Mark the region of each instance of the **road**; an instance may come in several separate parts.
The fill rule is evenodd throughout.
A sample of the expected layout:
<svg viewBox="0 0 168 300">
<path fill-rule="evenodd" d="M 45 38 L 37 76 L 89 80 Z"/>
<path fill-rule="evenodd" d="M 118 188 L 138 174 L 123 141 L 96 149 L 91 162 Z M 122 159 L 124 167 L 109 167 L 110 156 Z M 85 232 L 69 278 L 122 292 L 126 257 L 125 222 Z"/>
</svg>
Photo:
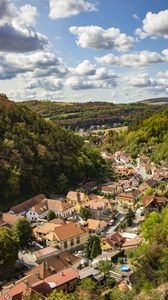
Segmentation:
<svg viewBox="0 0 168 300">
<path fill-rule="evenodd" d="M 125 217 L 125 213 L 123 212 L 119 212 L 119 214 L 116 221 L 114 226 L 110 226 L 110 228 L 109 228 L 104 232 L 107 234 L 112 234 L 121 223 L 124 219 Z"/>
</svg>

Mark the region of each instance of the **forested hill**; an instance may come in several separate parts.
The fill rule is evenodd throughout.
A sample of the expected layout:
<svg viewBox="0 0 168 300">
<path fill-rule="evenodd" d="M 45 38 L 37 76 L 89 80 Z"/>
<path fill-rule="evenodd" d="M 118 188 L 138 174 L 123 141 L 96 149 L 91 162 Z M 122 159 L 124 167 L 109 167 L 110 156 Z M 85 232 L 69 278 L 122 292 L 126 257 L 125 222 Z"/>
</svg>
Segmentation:
<svg viewBox="0 0 168 300">
<path fill-rule="evenodd" d="M 8 208 L 10 205 L 37 193 L 46 193 L 66 192 L 68 188 L 75 186 L 79 183 L 92 179 L 103 178 L 106 173 L 106 166 L 104 161 L 95 150 L 85 146 L 81 138 L 60 127 L 56 126 L 45 120 L 39 115 L 31 111 L 26 107 L 18 105 L 10 101 L 5 96 L 0 96 L 0 192 L 0 209 Z"/>
<path fill-rule="evenodd" d="M 136 103 L 124 104 L 115 104 L 108 102 L 93 102 L 79 103 L 47 101 L 37 101 L 26 101 L 19 104 L 21 105 L 25 105 L 33 111 L 40 113 L 44 117 L 53 121 L 55 124 L 73 129 L 77 129 L 82 128 L 87 129 L 91 127 L 91 126 L 104 125 L 111 127 L 120 126 L 125 126 L 133 124 L 138 120 L 136 119 L 142 119 L 153 114 L 154 113 L 159 112 L 165 109 L 166 105 L 149 105 L 140 102 Z"/>
<path fill-rule="evenodd" d="M 137 155 L 142 153 L 150 156 L 153 160 L 158 162 L 164 159 L 168 163 L 168 109 L 160 113 L 155 114 L 141 122 L 136 130 L 130 130 L 129 133 L 123 134 L 118 134 L 110 132 L 106 142 L 110 144 L 111 148 L 115 148 L 117 150 L 122 148 L 129 152 L 133 156 L 131 157 L 136 157 Z"/>
</svg>

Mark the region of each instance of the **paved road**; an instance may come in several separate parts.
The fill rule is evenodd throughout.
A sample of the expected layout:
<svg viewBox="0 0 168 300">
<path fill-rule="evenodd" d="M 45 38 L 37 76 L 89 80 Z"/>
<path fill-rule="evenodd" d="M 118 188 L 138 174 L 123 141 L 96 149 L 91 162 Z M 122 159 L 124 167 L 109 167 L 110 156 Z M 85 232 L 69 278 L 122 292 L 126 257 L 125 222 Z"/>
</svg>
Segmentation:
<svg viewBox="0 0 168 300">
<path fill-rule="evenodd" d="M 109 228 L 104 232 L 107 234 L 112 234 L 121 223 L 124 219 L 125 217 L 125 213 L 121 212 L 120 211 L 117 219 L 117 221 L 116 221 L 114 226 L 110 226 L 110 228 Z"/>
</svg>

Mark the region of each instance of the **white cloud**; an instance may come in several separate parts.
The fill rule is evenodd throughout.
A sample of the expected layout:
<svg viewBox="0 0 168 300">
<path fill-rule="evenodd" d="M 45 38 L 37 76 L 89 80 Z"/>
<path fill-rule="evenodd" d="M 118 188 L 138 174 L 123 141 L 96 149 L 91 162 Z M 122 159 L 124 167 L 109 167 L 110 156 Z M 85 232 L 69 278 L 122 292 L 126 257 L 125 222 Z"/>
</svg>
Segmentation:
<svg viewBox="0 0 168 300">
<path fill-rule="evenodd" d="M 64 77 L 67 73 L 68 71 L 62 60 L 56 57 L 54 53 L 48 52 L 43 52 L 39 51 L 34 53 L 27 55 L 29 54 L 25 54 L 1 53 L 0 56 L 0 80 L 5 79 L 9 79 L 14 78 L 20 74 L 26 74 L 25 77 L 27 77 L 27 73 L 31 73 L 31 77 L 43 77 L 47 76 Z"/>
<path fill-rule="evenodd" d="M 81 27 L 73 26 L 69 28 L 69 29 L 71 33 L 77 36 L 77 42 L 76 40 L 77 45 L 83 48 L 104 49 L 116 49 L 119 51 L 127 51 L 133 48 L 134 42 L 134 41 L 133 37 L 128 36 L 125 34 L 120 32 L 119 28 L 114 28 L 104 29 L 100 27 L 96 26 L 89 26 Z"/>
<path fill-rule="evenodd" d="M 126 82 L 131 85 L 135 87 L 150 87 L 156 85 L 156 82 L 151 78 L 150 77 L 148 73 L 137 73 L 139 74 L 134 74 L 126 77 L 124 78 L 125 82 Z"/>
<path fill-rule="evenodd" d="M 116 56 L 112 54 L 108 54 L 102 57 L 97 57 L 95 58 L 98 63 L 109 64 L 113 65 L 117 65 L 127 67 L 141 67 L 146 66 L 157 63 L 166 62 L 168 61 L 168 49 L 166 49 L 160 53 L 158 52 L 153 52 L 146 50 L 131 54 L 124 54 L 120 56 Z"/>
<path fill-rule="evenodd" d="M 59 79 L 52 76 L 48 78 L 42 78 L 44 79 L 39 78 L 37 79 L 33 79 L 28 82 L 25 87 L 27 89 L 33 89 L 40 88 L 44 89 L 48 91 L 52 91 L 61 90 L 63 88 L 63 84 L 62 80 Z"/>
<path fill-rule="evenodd" d="M 64 18 L 80 14 L 82 12 L 87 12 L 96 11 L 97 9 L 96 4 L 92 2 L 94 1 L 82 0 L 49 0 L 49 4 L 50 8 L 49 17 L 52 19 L 57 19 Z"/>
<path fill-rule="evenodd" d="M 135 33 L 139 38 L 143 39 L 147 37 L 159 37 L 168 38 L 168 10 L 164 10 L 157 13 L 148 12 L 146 15 L 145 20 L 144 18 L 142 28 L 138 28 Z"/>
<path fill-rule="evenodd" d="M 11 0 L 1 0 L 0 3 L 0 52 L 27 52 L 44 49 L 48 44 L 48 40 L 46 36 L 33 30 L 30 26 L 34 25 L 37 14 L 36 7 L 27 4 L 23 6 L 18 10 Z"/>
<path fill-rule="evenodd" d="M 70 88 L 74 90 L 87 89 L 94 89 L 101 88 L 108 89 L 117 86 L 117 75 L 113 72 L 104 68 L 97 68 L 95 64 L 92 64 L 89 60 L 85 60 L 79 64 L 76 68 L 70 68 L 69 71 L 70 71 L 69 76 L 66 81 L 66 85 L 70 87 Z"/>
<path fill-rule="evenodd" d="M 131 16 L 136 20 L 140 21 L 140 18 L 139 17 L 136 13 Z"/>
</svg>

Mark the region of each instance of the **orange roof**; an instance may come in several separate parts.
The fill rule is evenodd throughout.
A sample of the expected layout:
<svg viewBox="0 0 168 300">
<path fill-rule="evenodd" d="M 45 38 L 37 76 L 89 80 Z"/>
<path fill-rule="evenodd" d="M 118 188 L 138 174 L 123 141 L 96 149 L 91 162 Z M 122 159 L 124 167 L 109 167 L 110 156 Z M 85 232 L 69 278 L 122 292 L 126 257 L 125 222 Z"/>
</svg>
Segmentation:
<svg viewBox="0 0 168 300">
<path fill-rule="evenodd" d="M 152 202 L 154 202 L 159 205 L 165 205 L 167 202 L 168 201 L 167 198 L 163 197 L 155 196 L 156 195 L 153 195 L 149 196 L 145 196 L 143 200 L 144 206 L 145 208 L 149 206 Z"/>
<path fill-rule="evenodd" d="M 54 231 L 54 229 L 62 225 L 47 222 L 47 224 L 46 222 L 43 226 L 39 227 L 35 227 L 33 231 L 34 231 L 35 235 L 37 233 L 45 234 L 48 234 L 49 232 Z"/>
<path fill-rule="evenodd" d="M 49 211 L 50 210 L 56 211 L 63 212 L 67 210 L 70 208 L 74 207 L 68 203 L 68 202 L 60 200 L 55 200 L 47 199 L 48 207 Z"/>
<path fill-rule="evenodd" d="M 68 199 L 76 202 L 80 202 L 84 201 L 85 197 L 85 194 L 83 192 L 79 192 L 69 191 L 66 197 Z"/>
<path fill-rule="evenodd" d="M 94 231 L 98 229 L 98 228 L 102 228 L 107 226 L 109 224 L 105 221 L 96 220 L 92 219 L 88 219 L 87 222 L 87 226 L 89 230 L 94 230 Z"/>
<path fill-rule="evenodd" d="M 55 287 L 61 286 L 62 285 L 73 280 L 79 276 L 79 272 L 76 270 L 72 268 L 68 268 L 63 271 L 53 275 L 45 279 L 45 282 L 51 283 L 55 283 Z"/>
<path fill-rule="evenodd" d="M 40 194 L 36 196 L 31 199 L 30 199 L 19 204 L 15 206 L 11 207 L 10 211 L 12 211 L 16 214 L 19 214 L 23 212 L 28 210 L 35 205 L 36 205 L 41 202 L 41 201 L 45 199 L 45 195 L 41 194 Z"/>
<path fill-rule="evenodd" d="M 112 206 L 109 200 L 107 199 L 100 198 L 100 199 L 91 200 L 87 202 L 82 206 L 87 207 L 94 210 L 101 209 L 111 209 L 112 207 Z"/>
<path fill-rule="evenodd" d="M 142 240 L 138 237 L 137 238 L 133 238 L 135 239 L 125 241 L 125 242 L 122 246 L 122 248 L 131 248 L 139 246 Z"/>
<path fill-rule="evenodd" d="M 9 213 L 3 213 L 1 217 L 1 219 L 2 225 L 6 224 L 12 226 L 19 220 L 23 218 L 24 217 L 18 216 L 16 216 Z"/>
<path fill-rule="evenodd" d="M 33 251 L 33 255 L 37 258 L 35 259 L 38 259 L 48 254 L 50 254 L 55 253 L 56 255 L 56 249 L 53 247 L 45 247 L 45 248 L 38 250 L 34 252 Z"/>
<path fill-rule="evenodd" d="M 56 228 L 55 228 L 54 232 L 58 240 L 62 241 L 68 239 L 75 237 L 80 236 L 86 233 L 87 232 L 78 225 L 80 224 L 74 223 L 68 223 L 66 224 L 65 224 Z"/>
</svg>

